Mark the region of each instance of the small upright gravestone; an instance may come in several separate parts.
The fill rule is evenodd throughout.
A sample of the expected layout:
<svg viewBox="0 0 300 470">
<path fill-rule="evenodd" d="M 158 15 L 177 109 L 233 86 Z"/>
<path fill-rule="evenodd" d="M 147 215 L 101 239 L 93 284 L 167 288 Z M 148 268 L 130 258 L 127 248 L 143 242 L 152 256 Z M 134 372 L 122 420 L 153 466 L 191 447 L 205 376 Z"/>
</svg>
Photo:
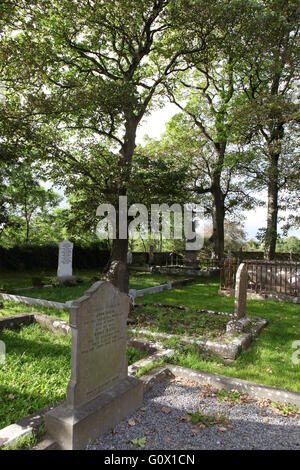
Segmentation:
<svg viewBox="0 0 300 470">
<path fill-rule="evenodd" d="M 154 246 L 152 245 L 150 245 L 149 252 L 149 265 L 152 265 L 154 262 Z"/>
<path fill-rule="evenodd" d="M 62 282 L 67 281 L 73 281 L 77 278 L 72 274 L 72 265 L 73 247 L 73 243 L 67 240 L 65 240 L 59 243 L 59 250 L 58 267 L 57 274 L 58 280 Z"/>
<path fill-rule="evenodd" d="M 58 444 L 61 449 L 84 449 L 90 440 L 111 429 L 121 420 L 141 406 L 143 399 L 143 384 L 135 378 L 128 377 L 126 353 L 127 333 L 127 319 L 129 308 L 129 297 L 120 291 L 108 281 L 96 282 L 82 297 L 73 303 L 70 309 L 70 324 L 72 331 L 71 376 L 67 391 L 67 399 L 66 403 L 48 412 L 46 416 L 46 426 L 50 435 Z"/>
<path fill-rule="evenodd" d="M 245 263 L 241 263 L 237 271 L 236 277 L 235 296 L 235 305 L 234 314 L 237 319 L 242 318 L 246 316 L 246 304 L 247 298 L 248 278 L 247 267 Z"/>
<path fill-rule="evenodd" d="M 132 252 L 128 252 L 127 255 L 127 264 L 130 265 L 131 265 L 133 260 L 133 256 Z"/>
<path fill-rule="evenodd" d="M 5 362 L 5 361 L 6 346 L 4 342 L 0 340 L 0 364 Z"/>
<path fill-rule="evenodd" d="M 250 320 L 246 316 L 246 304 L 247 298 L 248 278 L 247 267 L 245 263 L 241 263 L 237 271 L 236 277 L 235 296 L 234 319 L 227 323 L 226 332 L 231 335 L 242 332 L 247 325 L 249 324 Z"/>
</svg>

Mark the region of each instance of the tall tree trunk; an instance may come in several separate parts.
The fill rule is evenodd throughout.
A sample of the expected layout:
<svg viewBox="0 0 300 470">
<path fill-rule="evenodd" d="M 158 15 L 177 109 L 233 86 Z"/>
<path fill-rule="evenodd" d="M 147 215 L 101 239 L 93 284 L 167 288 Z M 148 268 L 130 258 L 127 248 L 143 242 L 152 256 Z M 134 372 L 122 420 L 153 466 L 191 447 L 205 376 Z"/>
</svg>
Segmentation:
<svg viewBox="0 0 300 470">
<path fill-rule="evenodd" d="M 267 217 L 267 228 L 265 238 L 265 249 L 264 256 L 266 260 L 273 260 L 275 257 L 277 237 L 278 208 L 279 174 L 278 165 L 279 157 L 279 153 L 271 153 L 269 157 L 269 164 L 268 187 L 268 194 Z"/>
<path fill-rule="evenodd" d="M 218 157 L 216 167 L 214 172 L 212 176 L 211 193 L 213 198 L 213 207 L 212 211 L 213 227 L 212 242 L 213 240 L 213 257 L 221 261 L 222 261 L 224 257 L 224 222 L 225 214 L 224 195 L 222 191 L 221 184 L 221 176 L 224 163 L 224 159 L 226 148 L 226 142 L 217 142 L 214 144 Z"/>
<path fill-rule="evenodd" d="M 110 265 L 112 261 L 120 261 L 127 264 L 128 241 L 128 239 L 124 239 L 124 240 L 117 238 L 113 240 L 110 258 Z"/>
<path fill-rule="evenodd" d="M 215 188 L 212 194 L 213 196 L 213 208 L 212 210 L 213 228 L 212 240 L 213 244 L 213 257 L 221 261 L 224 257 L 224 220 L 225 216 L 224 201 L 224 197 L 220 187 L 219 188 Z"/>
<path fill-rule="evenodd" d="M 30 228 L 29 223 L 26 219 L 26 234 L 25 241 L 27 245 L 29 241 L 29 236 Z"/>
<path fill-rule="evenodd" d="M 124 141 L 119 153 L 119 159 L 118 163 L 119 171 L 116 188 L 116 194 L 118 200 L 118 196 L 126 196 L 128 187 L 130 183 L 131 167 L 134 150 L 136 145 L 135 142 L 136 137 L 137 119 L 131 115 L 126 118 Z M 120 261 L 127 265 L 128 239 L 128 233 L 126 234 L 126 238 L 119 238 L 119 209 L 118 205 L 119 201 L 117 200 L 116 215 L 116 237 L 112 242 L 112 248 L 109 263 L 110 266 L 113 261 Z M 122 281 L 122 290 L 128 292 L 129 288 L 129 282 L 125 281 L 127 285 L 124 290 L 124 281 Z M 126 213 L 122 214 L 126 219 L 128 224 L 127 215 L 127 207 L 126 209 Z"/>
<path fill-rule="evenodd" d="M 265 248 L 264 257 L 268 260 L 272 260 L 275 258 L 277 237 L 278 211 L 279 176 L 279 160 L 282 148 L 282 140 L 284 136 L 284 129 L 283 122 L 280 121 L 275 123 L 270 131 L 270 137 L 267 141 L 268 155 L 268 177 L 267 181 L 268 187 L 267 225 L 267 228 L 265 238 Z M 278 90 L 278 84 L 275 80 L 276 87 L 274 88 Z"/>
</svg>

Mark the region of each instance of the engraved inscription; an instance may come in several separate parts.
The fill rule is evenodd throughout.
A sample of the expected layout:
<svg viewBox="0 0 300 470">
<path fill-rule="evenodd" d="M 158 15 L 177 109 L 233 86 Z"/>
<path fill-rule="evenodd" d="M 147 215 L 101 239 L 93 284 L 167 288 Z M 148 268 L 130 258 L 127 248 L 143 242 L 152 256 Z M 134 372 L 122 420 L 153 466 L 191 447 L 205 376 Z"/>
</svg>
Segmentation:
<svg viewBox="0 0 300 470">
<path fill-rule="evenodd" d="M 98 288 L 92 287 L 78 304 L 71 308 L 76 314 L 73 319 L 74 335 L 72 339 L 74 346 L 72 360 L 72 371 L 69 389 L 70 394 L 69 401 L 72 405 L 87 402 L 91 400 L 104 390 L 106 390 L 127 376 L 126 344 L 127 336 L 127 319 L 129 307 L 129 301 L 126 295 L 120 293 L 110 282 L 98 282 Z"/>
<path fill-rule="evenodd" d="M 61 252 L 60 263 L 65 264 L 71 264 L 72 260 L 72 248 L 69 246 L 64 246 Z"/>
</svg>

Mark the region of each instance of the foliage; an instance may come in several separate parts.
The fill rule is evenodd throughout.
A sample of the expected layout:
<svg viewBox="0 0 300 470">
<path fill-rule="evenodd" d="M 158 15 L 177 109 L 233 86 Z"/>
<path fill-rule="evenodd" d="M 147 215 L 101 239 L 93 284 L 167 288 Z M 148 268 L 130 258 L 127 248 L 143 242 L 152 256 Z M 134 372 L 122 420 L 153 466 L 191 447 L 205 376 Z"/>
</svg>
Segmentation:
<svg viewBox="0 0 300 470">
<path fill-rule="evenodd" d="M 35 0 L 31 2 L 4 2 L 1 19 L 0 72 L 1 87 L 0 120 L 0 233 L 3 245 L 10 246 L 15 243 L 56 241 L 65 236 L 86 244 L 95 241 L 96 209 L 101 202 L 115 203 L 119 194 L 150 205 L 154 200 L 182 201 L 186 198 L 201 201 L 213 223 L 213 249 L 216 256 L 223 257 L 224 233 L 224 217 L 234 223 L 242 211 L 258 203 L 256 191 L 266 187 L 270 194 L 265 249 L 270 257 L 275 250 L 279 208 L 292 210 L 286 219 L 285 231 L 298 222 L 299 199 L 290 197 L 299 191 L 299 116 L 296 87 L 299 79 L 299 6 L 296 0 L 281 1 L 235 0 L 228 2 L 196 0 L 119 0 L 112 2 L 80 2 L 67 0 L 47 2 Z M 149 141 L 144 148 L 136 146 L 136 132 L 143 118 L 153 109 L 163 106 L 167 97 L 178 104 L 181 113 L 173 118 L 161 142 Z M 43 178 L 64 189 L 68 206 L 59 209 L 57 195 L 42 184 Z M 112 257 L 126 259 L 127 243 L 113 242 L 105 247 L 112 250 Z M 152 239 L 138 241 L 146 250 Z"/>
<path fill-rule="evenodd" d="M 193 425 L 201 424 L 205 426 L 215 425 L 220 424 L 225 424 L 229 421 L 228 420 L 225 416 L 219 414 L 215 415 L 213 415 L 203 414 L 199 408 L 198 412 L 190 412 L 189 415 L 191 417 L 191 421 Z"/>
<path fill-rule="evenodd" d="M 300 253 L 300 239 L 294 236 L 290 236 L 290 237 L 283 238 L 279 237 L 277 247 L 277 251 L 280 252 L 284 252 L 288 253 L 289 252 L 296 253 Z"/>
<path fill-rule="evenodd" d="M 142 448 L 145 447 L 147 440 L 148 439 L 144 436 L 145 437 L 140 437 L 134 438 L 130 441 L 134 446 Z"/>
<path fill-rule="evenodd" d="M 296 416 L 300 414 L 300 410 L 299 409 L 295 404 L 289 403 L 284 403 L 272 402 L 272 406 L 276 411 L 278 414 L 282 414 L 284 416 Z"/>
<path fill-rule="evenodd" d="M 21 245 L 8 248 L 0 247 L 0 260 L 2 270 L 28 271 L 33 270 L 56 270 L 58 263 L 58 244 L 41 244 L 39 245 Z M 109 251 L 102 249 L 102 245 L 98 242 L 87 246 L 75 244 L 73 251 L 73 269 L 102 269 L 106 264 L 109 258 Z"/>
<path fill-rule="evenodd" d="M 127 359 L 129 364 L 132 364 L 144 358 L 148 355 L 147 351 L 143 351 L 143 350 L 135 348 L 136 347 L 127 347 Z"/>
<path fill-rule="evenodd" d="M 237 390 L 233 390 L 227 391 L 222 389 L 217 391 L 217 395 L 218 399 L 221 403 L 227 401 L 228 401 L 234 404 L 239 404 L 240 402 L 240 394 Z"/>
</svg>

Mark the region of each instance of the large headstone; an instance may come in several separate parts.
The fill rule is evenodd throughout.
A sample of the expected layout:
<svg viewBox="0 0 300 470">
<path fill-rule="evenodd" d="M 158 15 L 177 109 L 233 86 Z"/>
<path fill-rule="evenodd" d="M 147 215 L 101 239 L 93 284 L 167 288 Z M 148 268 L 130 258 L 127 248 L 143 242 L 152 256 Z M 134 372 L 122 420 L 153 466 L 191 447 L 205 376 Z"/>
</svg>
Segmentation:
<svg viewBox="0 0 300 470">
<path fill-rule="evenodd" d="M 245 263 L 241 263 L 237 271 L 236 277 L 235 296 L 235 306 L 234 315 L 238 319 L 242 318 L 246 316 L 246 304 L 247 298 L 248 278 L 247 267 Z"/>
<path fill-rule="evenodd" d="M 72 271 L 73 244 L 69 240 L 65 240 L 59 243 L 59 250 L 58 265 L 57 276 L 59 281 L 75 280 L 76 278 L 73 276 Z"/>
<path fill-rule="evenodd" d="M 143 396 L 143 386 L 141 382 L 127 374 L 126 346 L 127 340 L 127 320 L 129 308 L 129 297 L 107 281 L 96 282 L 83 297 L 72 303 L 70 310 L 70 324 L 72 331 L 71 376 L 67 391 L 67 403 L 50 411 L 46 416 L 46 425 L 49 433 L 62 449 L 84 449 L 90 440 L 111 429 L 121 420 L 130 414 L 142 404 Z"/>
</svg>

